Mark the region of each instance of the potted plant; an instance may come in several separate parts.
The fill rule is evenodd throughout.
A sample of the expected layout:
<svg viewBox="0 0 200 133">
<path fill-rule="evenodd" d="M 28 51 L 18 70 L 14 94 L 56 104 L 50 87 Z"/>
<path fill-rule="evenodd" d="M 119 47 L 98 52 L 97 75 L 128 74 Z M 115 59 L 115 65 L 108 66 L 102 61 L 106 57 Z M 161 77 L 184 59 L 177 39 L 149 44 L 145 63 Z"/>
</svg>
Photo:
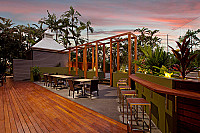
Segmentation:
<svg viewBox="0 0 200 133">
<path fill-rule="evenodd" d="M 38 81 L 40 77 L 40 70 L 38 66 L 33 66 L 35 67 L 32 67 L 31 71 L 33 74 L 34 81 Z"/>
</svg>

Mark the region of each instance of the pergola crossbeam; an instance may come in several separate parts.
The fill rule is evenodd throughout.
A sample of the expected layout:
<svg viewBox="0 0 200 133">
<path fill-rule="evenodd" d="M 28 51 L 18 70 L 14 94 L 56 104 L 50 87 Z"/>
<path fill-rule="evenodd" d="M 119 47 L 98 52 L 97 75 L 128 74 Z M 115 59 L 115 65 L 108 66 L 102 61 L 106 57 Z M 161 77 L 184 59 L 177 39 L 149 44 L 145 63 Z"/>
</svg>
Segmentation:
<svg viewBox="0 0 200 133">
<path fill-rule="evenodd" d="M 70 51 L 68 51 L 70 55 L 69 56 L 69 62 L 68 64 L 69 68 L 69 72 L 70 74 L 71 66 L 71 53 L 72 51 L 76 51 L 76 73 L 78 76 L 78 50 L 80 49 L 84 49 L 83 52 L 83 60 L 84 76 L 86 79 L 87 75 L 87 50 L 88 48 L 92 48 L 92 70 L 95 66 L 96 70 L 95 74 L 97 78 L 98 76 L 98 47 L 102 45 L 103 45 L 103 71 L 105 75 L 106 70 L 105 69 L 105 45 L 110 45 L 110 86 L 112 86 L 112 82 L 113 76 L 112 78 L 113 69 L 112 62 L 113 64 L 112 55 L 112 51 L 113 43 L 117 43 L 117 71 L 120 70 L 120 54 L 119 56 L 120 50 L 120 42 L 122 42 L 126 40 L 128 41 L 128 75 L 131 75 L 131 65 L 132 59 L 131 50 L 132 52 L 131 45 L 131 39 L 132 39 L 136 40 L 134 42 L 135 48 L 134 46 L 135 54 L 135 60 L 137 60 L 137 36 L 135 35 L 131 32 L 127 32 L 121 34 L 105 38 L 101 39 L 77 46 L 69 48 L 66 49 Z M 127 38 L 119 39 L 120 37 L 127 36 L 125 35 L 129 36 Z M 137 70 L 137 66 L 135 63 L 135 71 Z M 129 86 L 131 86 L 130 79 L 129 77 Z"/>
</svg>

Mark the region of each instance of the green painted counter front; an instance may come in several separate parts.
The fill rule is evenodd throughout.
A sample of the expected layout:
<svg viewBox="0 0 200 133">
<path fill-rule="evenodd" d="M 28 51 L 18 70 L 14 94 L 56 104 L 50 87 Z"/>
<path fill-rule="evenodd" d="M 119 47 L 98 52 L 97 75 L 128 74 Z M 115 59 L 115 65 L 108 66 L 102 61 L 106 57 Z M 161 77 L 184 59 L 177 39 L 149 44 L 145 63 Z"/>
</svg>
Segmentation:
<svg viewBox="0 0 200 133">
<path fill-rule="evenodd" d="M 69 71 L 68 67 L 39 67 L 40 71 L 40 77 L 43 78 L 43 73 L 52 73 L 57 74 L 55 73 L 62 74 L 68 74 L 68 69 Z M 33 75 L 31 71 L 30 78 L 32 82 L 33 80 Z M 32 69 L 31 67 L 30 70 Z"/>
<path fill-rule="evenodd" d="M 118 72 L 113 72 L 113 87 L 117 87 L 117 82 L 122 78 L 127 78 L 128 80 L 128 73 L 126 72 L 122 72 L 116 71 Z"/>
<path fill-rule="evenodd" d="M 140 97 L 146 99 L 147 101 L 151 103 L 152 109 L 152 119 L 156 126 L 164 133 L 175 133 L 176 131 L 176 122 L 175 103 L 175 97 L 170 95 L 167 96 L 167 102 L 166 99 L 166 95 L 164 94 L 157 93 L 137 83 L 136 84 L 136 92 L 138 93 L 138 97 Z M 148 81 L 165 86 L 169 88 L 172 88 L 173 84 L 173 80 L 172 79 L 155 76 L 141 73 L 136 73 L 136 76 Z M 146 110 L 148 114 L 148 106 L 146 109 Z"/>
<path fill-rule="evenodd" d="M 96 71 L 87 71 L 87 78 L 92 79 L 95 75 L 96 77 Z M 99 79 L 103 79 L 104 77 L 104 72 L 98 72 L 98 75 Z"/>
</svg>

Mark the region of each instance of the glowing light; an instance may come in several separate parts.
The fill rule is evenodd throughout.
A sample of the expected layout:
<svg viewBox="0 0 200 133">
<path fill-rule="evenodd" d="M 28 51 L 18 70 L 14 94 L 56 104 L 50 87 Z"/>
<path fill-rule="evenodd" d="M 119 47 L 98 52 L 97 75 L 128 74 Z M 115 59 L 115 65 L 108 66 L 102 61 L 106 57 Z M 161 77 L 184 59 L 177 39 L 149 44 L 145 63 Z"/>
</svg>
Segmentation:
<svg viewBox="0 0 200 133">
<path fill-rule="evenodd" d="M 170 76 L 174 73 L 165 73 L 165 77 L 170 78 L 172 77 Z"/>
</svg>

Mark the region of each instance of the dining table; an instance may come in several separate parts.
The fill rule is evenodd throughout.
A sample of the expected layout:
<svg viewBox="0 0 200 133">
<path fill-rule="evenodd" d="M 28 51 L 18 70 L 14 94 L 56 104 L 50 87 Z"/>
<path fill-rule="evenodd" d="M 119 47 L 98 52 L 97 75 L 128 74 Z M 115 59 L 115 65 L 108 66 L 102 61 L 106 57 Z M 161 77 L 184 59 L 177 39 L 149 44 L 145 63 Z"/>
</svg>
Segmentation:
<svg viewBox="0 0 200 133">
<path fill-rule="evenodd" d="M 85 87 L 86 83 L 91 82 L 91 80 L 96 80 L 94 79 L 74 79 L 74 81 L 79 82 L 81 83 L 79 84 L 83 84 L 83 88 L 82 89 L 84 97 L 85 95 Z"/>
<path fill-rule="evenodd" d="M 67 86 L 67 79 L 73 79 L 74 77 L 74 76 L 60 75 L 48 75 L 51 76 L 53 78 L 55 78 L 63 80 L 65 85 Z"/>
</svg>

